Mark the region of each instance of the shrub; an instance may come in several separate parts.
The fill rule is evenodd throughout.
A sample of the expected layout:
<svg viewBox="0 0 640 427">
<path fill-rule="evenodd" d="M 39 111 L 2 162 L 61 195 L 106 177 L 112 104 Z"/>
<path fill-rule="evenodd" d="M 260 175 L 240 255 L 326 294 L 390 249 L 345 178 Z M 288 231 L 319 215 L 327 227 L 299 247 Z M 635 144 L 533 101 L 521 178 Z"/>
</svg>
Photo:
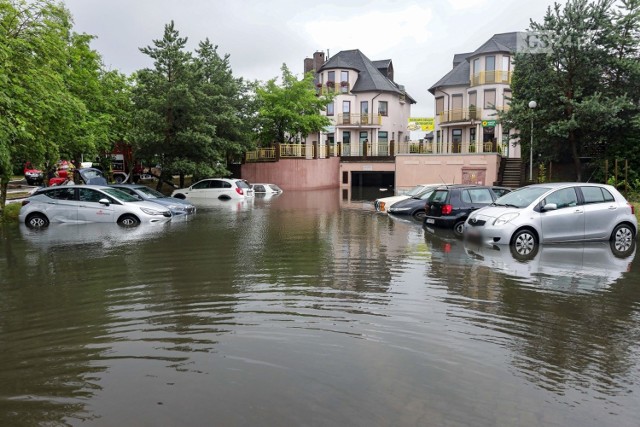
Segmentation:
<svg viewBox="0 0 640 427">
<path fill-rule="evenodd" d="M 17 222 L 19 213 L 21 207 L 21 203 L 11 203 L 6 205 L 4 209 L 1 212 L 0 218 L 0 222 L 4 222 L 6 223 L 13 222 Z"/>
</svg>

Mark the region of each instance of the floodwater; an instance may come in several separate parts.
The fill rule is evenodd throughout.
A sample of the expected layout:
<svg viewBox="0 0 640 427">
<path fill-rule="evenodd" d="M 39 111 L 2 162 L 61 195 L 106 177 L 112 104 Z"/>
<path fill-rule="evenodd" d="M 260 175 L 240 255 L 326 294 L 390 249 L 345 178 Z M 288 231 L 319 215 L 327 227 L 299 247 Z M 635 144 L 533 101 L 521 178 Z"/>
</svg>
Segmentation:
<svg viewBox="0 0 640 427">
<path fill-rule="evenodd" d="M 344 199 L 339 191 L 293 192 L 246 202 L 215 202 L 202 206 L 193 218 L 162 225 L 127 229 L 109 225 L 53 225 L 37 232 L 15 224 L 0 229 L 0 426 L 474 426 L 637 426 L 640 418 L 640 266 L 633 250 L 616 254 L 607 243 L 542 247 L 531 260 L 517 260 L 508 249 L 467 247 L 448 233 L 422 228 L 419 223 L 375 214 L 368 203 Z"/>
</svg>

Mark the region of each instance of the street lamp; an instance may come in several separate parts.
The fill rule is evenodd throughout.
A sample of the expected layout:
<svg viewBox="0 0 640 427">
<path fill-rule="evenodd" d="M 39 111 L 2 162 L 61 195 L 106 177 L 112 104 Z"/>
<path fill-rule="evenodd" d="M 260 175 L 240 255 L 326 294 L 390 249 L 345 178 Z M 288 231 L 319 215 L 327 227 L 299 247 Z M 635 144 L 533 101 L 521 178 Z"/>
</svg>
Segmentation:
<svg viewBox="0 0 640 427">
<path fill-rule="evenodd" d="M 533 175 L 532 177 L 533 171 L 533 129 L 534 131 L 533 124 L 533 111 L 537 106 L 537 102 L 533 100 L 529 102 L 528 107 L 532 110 L 531 113 L 531 120 L 530 153 L 530 169 L 529 171 L 530 179 L 529 179 L 532 183 L 533 179 Z"/>
</svg>

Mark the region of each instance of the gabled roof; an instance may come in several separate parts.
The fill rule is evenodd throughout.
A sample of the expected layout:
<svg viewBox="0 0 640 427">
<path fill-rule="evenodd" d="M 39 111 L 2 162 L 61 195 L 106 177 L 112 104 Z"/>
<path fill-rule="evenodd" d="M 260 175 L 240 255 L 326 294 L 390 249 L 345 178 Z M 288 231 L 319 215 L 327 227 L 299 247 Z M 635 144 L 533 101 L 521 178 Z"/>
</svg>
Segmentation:
<svg viewBox="0 0 640 427">
<path fill-rule="evenodd" d="M 405 94 L 407 98 L 411 103 L 415 103 L 415 100 L 403 91 L 403 87 L 393 82 L 380 72 L 377 66 L 386 61 L 391 62 L 391 60 L 377 61 L 375 63 L 367 58 L 364 54 L 357 49 L 342 51 L 332 57 L 319 68 L 318 72 L 334 69 L 351 69 L 358 72 L 358 79 L 350 91 L 354 93 L 375 91 L 382 92 L 388 92 L 400 94 Z"/>
<path fill-rule="evenodd" d="M 516 51 L 519 39 L 522 37 L 522 33 L 518 32 L 496 34 L 493 36 L 472 53 L 455 54 L 453 60 L 454 68 L 450 71 L 430 88 L 429 92 L 434 94 L 438 87 L 469 85 L 470 67 L 470 59 L 476 56 L 491 53 L 512 53 Z"/>
</svg>

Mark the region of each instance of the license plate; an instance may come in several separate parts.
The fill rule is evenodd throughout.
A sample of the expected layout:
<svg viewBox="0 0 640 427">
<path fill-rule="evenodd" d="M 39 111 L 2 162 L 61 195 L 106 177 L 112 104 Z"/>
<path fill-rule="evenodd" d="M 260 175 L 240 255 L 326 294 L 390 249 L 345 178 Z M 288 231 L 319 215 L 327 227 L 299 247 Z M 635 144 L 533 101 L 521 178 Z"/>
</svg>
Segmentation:
<svg viewBox="0 0 640 427">
<path fill-rule="evenodd" d="M 435 222 L 435 220 L 430 218 L 427 218 L 426 221 L 426 223 L 430 224 L 434 224 Z"/>
</svg>

